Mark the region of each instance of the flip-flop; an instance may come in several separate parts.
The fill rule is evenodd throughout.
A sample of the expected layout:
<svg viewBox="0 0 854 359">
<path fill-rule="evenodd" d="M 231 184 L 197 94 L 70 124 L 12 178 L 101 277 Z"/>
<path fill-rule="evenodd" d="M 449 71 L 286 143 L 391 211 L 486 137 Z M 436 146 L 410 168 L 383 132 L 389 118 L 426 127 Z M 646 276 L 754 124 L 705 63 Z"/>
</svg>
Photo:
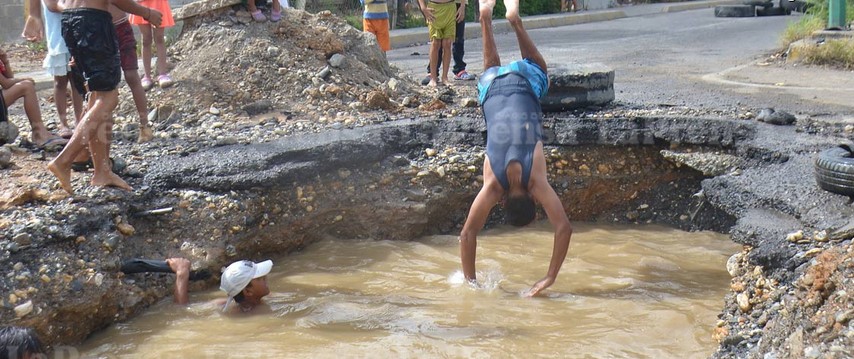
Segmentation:
<svg viewBox="0 0 854 359">
<path fill-rule="evenodd" d="M 67 128 L 62 128 L 58 133 L 59 136 L 65 139 L 69 139 L 73 136 L 73 132 L 71 129 Z"/>
<path fill-rule="evenodd" d="M 37 150 L 43 150 L 49 152 L 54 152 L 62 150 L 69 140 L 56 136 L 58 137 L 53 137 L 49 139 L 40 145 L 36 145 Z"/>
</svg>

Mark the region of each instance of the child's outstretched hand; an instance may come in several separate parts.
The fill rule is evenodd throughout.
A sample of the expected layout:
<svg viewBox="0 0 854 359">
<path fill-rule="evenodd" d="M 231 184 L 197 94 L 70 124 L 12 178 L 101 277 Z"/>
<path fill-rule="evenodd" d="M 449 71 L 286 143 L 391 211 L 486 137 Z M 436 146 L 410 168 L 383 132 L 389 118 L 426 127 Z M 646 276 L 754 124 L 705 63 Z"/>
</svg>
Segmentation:
<svg viewBox="0 0 854 359">
<path fill-rule="evenodd" d="M 150 8 L 150 13 L 148 19 L 146 19 L 152 26 L 156 27 L 160 27 L 160 26 L 162 22 L 162 15 L 159 11 L 151 9 Z"/>
</svg>

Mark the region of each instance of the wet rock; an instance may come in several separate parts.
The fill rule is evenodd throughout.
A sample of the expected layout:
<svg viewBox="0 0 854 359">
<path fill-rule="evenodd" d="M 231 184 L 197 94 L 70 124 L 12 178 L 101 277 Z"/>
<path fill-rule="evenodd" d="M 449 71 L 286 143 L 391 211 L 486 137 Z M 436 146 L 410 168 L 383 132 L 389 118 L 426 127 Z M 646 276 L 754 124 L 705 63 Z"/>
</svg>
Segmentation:
<svg viewBox="0 0 854 359">
<path fill-rule="evenodd" d="M 760 111 L 756 118 L 758 121 L 767 123 L 775 125 L 789 125 L 793 124 L 796 120 L 795 116 L 784 111 L 779 111 L 772 108 L 765 108 Z"/>
<path fill-rule="evenodd" d="M 260 100 L 247 105 L 243 106 L 243 110 L 248 114 L 252 116 L 269 112 L 273 109 L 272 101 L 264 99 L 266 100 Z"/>
<path fill-rule="evenodd" d="M 8 143 L 13 143 L 19 134 L 18 128 L 10 121 L 4 121 L 0 123 L 0 146 Z"/>
<path fill-rule="evenodd" d="M 471 98 L 465 98 L 461 100 L 461 105 L 464 107 L 469 108 L 473 108 L 478 107 L 478 103 L 477 99 Z"/>
<path fill-rule="evenodd" d="M 0 169 L 6 168 L 12 165 L 12 155 L 11 150 L 5 147 L 0 147 Z"/>
<path fill-rule="evenodd" d="M 116 248 L 116 247 L 120 240 L 119 236 L 115 234 L 108 234 L 102 243 L 106 248 L 111 250 Z"/>
<path fill-rule="evenodd" d="M 740 262 L 743 257 L 743 253 L 736 253 L 730 257 L 727 261 L 726 266 L 728 272 L 733 278 L 738 276 L 743 273 Z"/>
</svg>

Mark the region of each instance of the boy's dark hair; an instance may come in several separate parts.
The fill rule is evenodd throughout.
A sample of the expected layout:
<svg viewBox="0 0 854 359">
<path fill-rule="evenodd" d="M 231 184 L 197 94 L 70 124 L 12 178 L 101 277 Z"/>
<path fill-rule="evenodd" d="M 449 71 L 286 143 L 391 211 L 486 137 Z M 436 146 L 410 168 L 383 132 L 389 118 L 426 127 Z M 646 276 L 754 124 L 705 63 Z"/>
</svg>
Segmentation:
<svg viewBox="0 0 854 359">
<path fill-rule="evenodd" d="M 26 355 L 44 354 L 44 349 L 34 330 L 30 328 L 13 327 L 0 327 L 0 359 L 18 359 L 22 358 Z"/>
<path fill-rule="evenodd" d="M 241 304 L 245 299 L 245 297 L 243 293 L 243 290 L 233 297 L 233 299 L 239 304 Z M 248 288 L 253 285 L 251 281 L 250 282 L 244 289 Z"/>
<path fill-rule="evenodd" d="M 535 219 L 536 213 L 536 207 L 532 198 L 527 193 L 522 195 L 512 196 L 508 196 L 505 205 L 505 218 L 507 223 L 519 227 L 530 224 Z"/>
</svg>

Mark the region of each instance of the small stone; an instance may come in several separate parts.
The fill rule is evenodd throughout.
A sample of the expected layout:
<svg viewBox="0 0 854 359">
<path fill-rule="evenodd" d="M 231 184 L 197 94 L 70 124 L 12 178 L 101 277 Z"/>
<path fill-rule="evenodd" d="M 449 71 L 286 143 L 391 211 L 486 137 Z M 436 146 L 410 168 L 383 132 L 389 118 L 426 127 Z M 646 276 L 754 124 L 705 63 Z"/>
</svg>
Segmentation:
<svg viewBox="0 0 854 359">
<path fill-rule="evenodd" d="M 748 295 L 744 292 L 738 294 L 736 298 L 737 303 L 741 311 L 746 313 L 747 312 L 751 309 L 751 304 L 750 304 Z"/>
<path fill-rule="evenodd" d="M 462 106 L 468 108 L 473 108 L 478 106 L 478 102 L 475 98 L 463 98 L 461 101 Z"/>
<path fill-rule="evenodd" d="M 634 221 L 638 219 L 639 217 L 639 213 L 636 211 L 630 211 L 626 213 L 626 218 L 630 220 L 630 221 Z"/>
<path fill-rule="evenodd" d="M 309 205 L 304 209 L 308 212 L 312 212 L 314 210 L 313 206 Z"/>
<path fill-rule="evenodd" d="M 109 234 L 105 240 L 104 238 L 103 245 L 109 249 L 111 249 L 115 248 L 119 241 L 119 236 L 113 234 Z"/>
<path fill-rule="evenodd" d="M 101 273 L 97 273 L 94 278 L 95 285 L 100 287 L 103 283 L 104 279 L 104 275 Z"/>
<path fill-rule="evenodd" d="M 335 68 L 339 68 L 343 66 L 345 61 L 346 61 L 346 57 L 342 54 L 336 53 L 336 54 L 332 55 L 330 59 L 328 61 L 330 65 L 331 66 Z"/>
<path fill-rule="evenodd" d="M 11 159 L 12 155 L 11 150 L 5 147 L 0 147 L 0 168 L 4 168 L 9 167 L 12 163 Z"/>
<path fill-rule="evenodd" d="M 131 236 L 135 234 L 135 229 L 132 225 L 123 222 L 116 225 L 117 229 L 122 235 L 127 236 Z"/>
<path fill-rule="evenodd" d="M 340 169 L 338 172 L 338 174 L 341 179 L 345 179 L 349 177 L 351 174 L 352 173 L 348 170 L 344 169 Z"/>
<path fill-rule="evenodd" d="M 800 230 L 799 231 L 792 233 L 787 234 L 786 239 L 787 241 L 792 242 L 796 242 L 802 239 L 803 239 L 803 232 L 804 231 Z"/>
<path fill-rule="evenodd" d="M 208 112 L 213 115 L 218 115 L 222 112 L 220 110 L 213 106 L 211 106 Z"/>
<path fill-rule="evenodd" d="M 812 257 L 822 252 L 824 250 L 820 248 L 814 248 L 805 252 L 804 255 L 806 257 Z"/>
<path fill-rule="evenodd" d="M 343 220 L 343 216 L 339 215 L 338 215 L 334 218 L 334 222 L 339 222 Z"/>
<path fill-rule="evenodd" d="M 14 310 L 16 314 L 17 318 L 21 318 L 32 312 L 33 308 L 33 304 L 31 300 L 24 303 L 15 307 Z"/>
<path fill-rule="evenodd" d="M 436 155 L 437 153 L 438 152 L 434 149 L 430 148 L 426 149 L 425 148 L 425 153 L 428 157 L 432 157 Z"/>
<path fill-rule="evenodd" d="M 815 241 L 820 242 L 825 242 L 828 240 L 827 231 L 825 230 L 824 230 L 814 233 L 813 238 Z"/>
<path fill-rule="evenodd" d="M 10 292 L 8 302 L 9 300 L 10 304 L 17 304 L 17 303 L 19 299 L 17 295 L 13 293 L 11 293 Z"/>
<path fill-rule="evenodd" d="M 637 208 L 640 210 L 644 210 L 649 208 L 650 206 L 647 204 L 642 204 Z"/>
<path fill-rule="evenodd" d="M 436 170 L 436 171 L 440 178 L 442 178 L 444 177 L 446 173 L 444 167 L 438 167 Z"/>
<path fill-rule="evenodd" d="M 40 278 L 42 282 L 47 283 L 48 283 L 52 280 L 47 275 L 43 274 Z"/>
<path fill-rule="evenodd" d="M 731 277 L 735 277 L 740 275 L 739 264 L 742 257 L 742 253 L 736 253 L 728 259 L 726 264 L 726 268 Z"/>
<path fill-rule="evenodd" d="M 416 174 L 416 177 L 420 178 L 428 176 L 430 173 L 429 171 L 423 170 L 425 171 L 421 171 Z"/>
<path fill-rule="evenodd" d="M 277 72 L 281 75 L 284 75 L 288 73 L 288 68 L 287 68 L 281 67 L 283 68 L 278 68 Z"/>
<path fill-rule="evenodd" d="M 810 346 L 812 347 L 805 348 L 804 351 L 804 357 L 808 359 L 813 359 L 821 357 L 821 353 L 818 348 L 814 347 Z"/>
<path fill-rule="evenodd" d="M 844 126 L 844 132 L 848 134 L 854 133 L 854 125 L 849 125 L 851 124 Z"/>
<path fill-rule="evenodd" d="M 326 66 L 315 75 L 314 78 L 321 79 L 321 80 L 326 78 L 327 77 L 331 74 L 331 69 L 328 67 L 330 66 Z"/>
<path fill-rule="evenodd" d="M 26 246 L 31 244 L 32 240 L 30 235 L 26 233 L 23 233 L 16 235 L 13 239 L 14 242 L 21 246 Z"/>
<path fill-rule="evenodd" d="M 278 47 L 272 46 L 271 46 L 267 48 L 267 54 L 272 57 L 274 57 L 278 55 L 281 51 Z"/>
<path fill-rule="evenodd" d="M 13 269 L 16 271 L 20 271 L 24 269 L 24 264 L 22 262 L 18 262 L 13 265 Z"/>
</svg>

